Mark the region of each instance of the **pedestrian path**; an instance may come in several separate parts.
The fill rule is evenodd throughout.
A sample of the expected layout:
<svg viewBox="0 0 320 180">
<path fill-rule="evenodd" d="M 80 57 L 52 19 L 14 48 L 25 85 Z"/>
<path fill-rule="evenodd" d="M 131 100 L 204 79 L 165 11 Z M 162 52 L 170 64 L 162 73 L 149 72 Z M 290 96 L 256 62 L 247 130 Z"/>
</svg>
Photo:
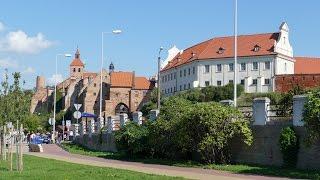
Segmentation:
<svg viewBox="0 0 320 180">
<path fill-rule="evenodd" d="M 72 154 L 63 150 L 63 149 L 58 146 L 54 144 L 43 145 L 44 151 L 43 153 L 30 152 L 26 154 L 47 158 L 69 162 L 74 163 L 88 165 L 103 167 L 110 167 L 114 168 L 130 170 L 144 173 L 162 175 L 179 177 L 183 177 L 189 179 L 201 179 L 206 180 L 219 179 L 223 180 L 232 179 L 262 179 L 260 180 L 269 179 L 281 179 L 279 178 L 267 177 L 263 176 L 249 175 L 235 174 L 227 172 L 207 169 L 195 168 L 179 167 L 163 165 L 150 164 L 146 164 L 138 162 L 130 162 L 117 160 L 113 160 L 95 157 L 83 156 L 85 155 Z"/>
</svg>

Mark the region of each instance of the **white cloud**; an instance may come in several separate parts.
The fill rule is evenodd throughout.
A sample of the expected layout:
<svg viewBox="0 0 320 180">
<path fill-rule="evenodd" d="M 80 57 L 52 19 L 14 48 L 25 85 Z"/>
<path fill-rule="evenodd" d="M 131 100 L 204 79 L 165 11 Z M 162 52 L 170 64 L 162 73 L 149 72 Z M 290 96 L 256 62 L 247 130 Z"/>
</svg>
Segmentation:
<svg viewBox="0 0 320 180">
<path fill-rule="evenodd" d="M 49 48 L 54 43 L 46 39 L 42 33 L 38 33 L 37 35 L 32 37 L 27 35 L 24 31 L 18 30 L 19 31 L 9 32 L 7 35 L 0 43 L 0 49 L 4 51 L 16 52 L 17 53 L 35 54 L 39 52 L 44 49 Z"/>
<path fill-rule="evenodd" d="M 55 83 L 55 82 L 60 83 L 63 81 L 63 76 L 60 74 L 56 74 L 58 75 L 52 75 L 52 77 L 48 78 L 47 83 L 47 84 L 52 85 L 56 84 Z"/>
<path fill-rule="evenodd" d="M 13 60 L 10 58 L 2 58 L 4 59 L 0 59 L 0 67 L 3 68 L 18 68 L 19 66 L 18 62 Z"/>
<path fill-rule="evenodd" d="M 5 26 L 0 20 L 0 32 L 5 30 Z"/>
<path fill-rule="evenodd" d="M 21 72 L 24 74 L 34 74 L 35 73 L 35 69 L 31 67 L 27 67 L 24 71 Z"/>
</svg>

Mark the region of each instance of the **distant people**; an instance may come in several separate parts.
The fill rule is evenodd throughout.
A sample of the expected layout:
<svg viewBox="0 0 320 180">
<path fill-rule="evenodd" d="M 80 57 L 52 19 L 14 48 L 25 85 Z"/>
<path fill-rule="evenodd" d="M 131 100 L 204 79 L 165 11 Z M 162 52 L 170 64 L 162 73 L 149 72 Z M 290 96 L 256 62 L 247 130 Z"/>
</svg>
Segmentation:
<svg viewBox="0 0 320 180">
<path fill-rule="evenodd" d="M 32 144 L 34 140 L 36 135 L 32 132 L 31 133 L 30 137 L 30 141 Z"/>
</svg>

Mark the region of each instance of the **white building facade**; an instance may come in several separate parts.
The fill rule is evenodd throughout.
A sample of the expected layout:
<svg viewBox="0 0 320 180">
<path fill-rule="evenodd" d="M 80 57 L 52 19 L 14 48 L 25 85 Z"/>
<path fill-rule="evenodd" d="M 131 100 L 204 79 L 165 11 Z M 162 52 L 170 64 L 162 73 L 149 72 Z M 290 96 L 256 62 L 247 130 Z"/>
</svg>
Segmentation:
<svg viewBox="0 0 320 180">
<path fill-rule="evenodd" d="M 223 86 L 234 82 L 234 44 L 233 46 L 234 37 L 217 37 L 201 43 L 186 49 L 177 54 L 161 71 L 160 76 L 161 86 L 161 90 L 164 95 L 168 96 L 178 92 L 198 87 L 215 86 Z M 236 83 L 244 86 L 245 92 L 249 93 L 274 91 L 275 86 L 274 81 L 275 75 L 286 74 L 294 74 L 294 64 L 293 51 L 289 41 L 289 29 L 287 23 L 282 23 L 279 29 L 279 32 L 273 33 L 246 35 L 238 36 L 238 51 L 237 76 Z"/>
</svg>

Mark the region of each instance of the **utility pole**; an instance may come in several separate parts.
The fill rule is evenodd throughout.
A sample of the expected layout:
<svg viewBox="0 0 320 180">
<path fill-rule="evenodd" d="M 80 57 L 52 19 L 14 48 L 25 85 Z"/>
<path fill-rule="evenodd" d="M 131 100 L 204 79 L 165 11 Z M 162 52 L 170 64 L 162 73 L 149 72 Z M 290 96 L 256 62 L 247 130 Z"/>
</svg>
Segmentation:
<svg viewBox="0 0 320 180">
<path fill-rule="evenodd" d="M 237 71 L 238 67 L 237 62 L 237 12 L 238 14 L 237 9 L 237 0 L 235 0 L 235 5 L 234 22 L 234 83 L 233 81 L 234 87 L 234 107 L 237 107 Z"/>
<path fill-rule="evenodd" d="M 158 86 L 157 93 L 157 107 L 160 112 L 160 102 L 161 96 L 160 98 L 161 94 L 160 81 L 160 76 L 161 62 L 161 58 L 160 54 L 161 56 L 161 52 L 163 49 L 163 47 L 160 47 L 158 57 L 158 70 L 157 85 Z"/>
</svg>

